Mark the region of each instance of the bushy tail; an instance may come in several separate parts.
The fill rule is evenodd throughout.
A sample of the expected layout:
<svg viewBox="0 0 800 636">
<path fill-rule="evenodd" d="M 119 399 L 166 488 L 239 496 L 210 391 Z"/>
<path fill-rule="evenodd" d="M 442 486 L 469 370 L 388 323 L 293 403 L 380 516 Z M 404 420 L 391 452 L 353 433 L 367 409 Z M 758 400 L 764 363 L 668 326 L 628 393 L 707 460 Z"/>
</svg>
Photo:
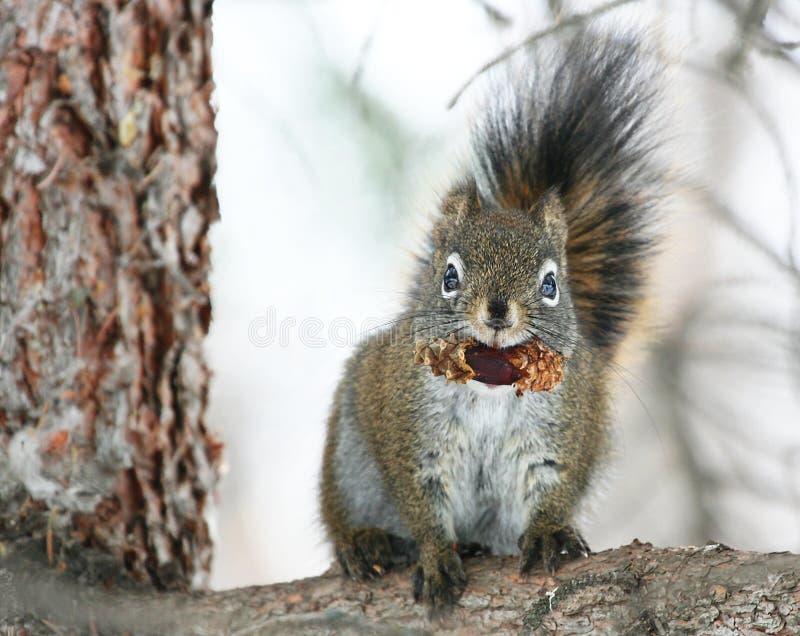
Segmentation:
<svg viewBox="0 0 800 636">
<path fill-rule="evenodd" d="M 553 187 L 563 199 L 568 227 L 567 253 L 571 290 L 584 336 L 599 347 L 612 352 L 643 297 L 646 257 L 653 244 L 654 207 L 661 175 L 651 156 L 658 136 L 651 116 L 658 101 L 658 84 L 664 68 L 632 38 L 599 36 L 582 30 L 552 56 L 534 55 L 523 76 L 506 82 L 476 126 L 473 137 L 476 180 L 482 198 L 504 208 L 531 209 L 542 194 Z"/>
</svg>

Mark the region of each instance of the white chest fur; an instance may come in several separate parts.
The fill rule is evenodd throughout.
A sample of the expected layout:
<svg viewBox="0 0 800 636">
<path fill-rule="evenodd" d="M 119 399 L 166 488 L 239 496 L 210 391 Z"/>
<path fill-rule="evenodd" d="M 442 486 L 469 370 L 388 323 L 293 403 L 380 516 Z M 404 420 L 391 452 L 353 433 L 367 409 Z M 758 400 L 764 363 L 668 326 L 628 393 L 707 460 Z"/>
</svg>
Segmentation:
<svg viewBox="0 0 800 636">
<path fill-rule="evenodd" d="M 425 428 L 425 453 L 421 459 L 424 481 L 441 494 L 435 498 L 441 518 L 454 540 L 464 543 L 475 542 L 489 547 L 497 554 L 517 553 L 517 541 L 544 492 L 559 480 L 559 470 L 552 437 L 552 401 L 549 394 L 528 393 L 518 398 L 511 387 L 490 388 L 473 381 L 463 385 L 445 382 L 444 378 L 431 378 L 430 389 L 435 397 L 428 424 Z"/>
</svg>

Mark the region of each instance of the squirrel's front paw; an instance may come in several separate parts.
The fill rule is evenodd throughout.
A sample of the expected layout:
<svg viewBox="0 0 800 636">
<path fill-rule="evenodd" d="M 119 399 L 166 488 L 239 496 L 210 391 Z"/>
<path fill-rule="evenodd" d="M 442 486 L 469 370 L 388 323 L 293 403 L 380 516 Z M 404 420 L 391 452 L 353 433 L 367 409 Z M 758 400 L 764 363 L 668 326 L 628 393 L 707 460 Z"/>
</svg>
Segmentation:
<svg viewBox="0 0 800 636">
<path fill-rule="evenodd" d="M 392 563 L 392 549 L 389 535 L 384 530 L 377 528 L 357 528 L 352 530 L 341 540 L 337 542 L 336 551 L 336 556 L 346 575 L 357 580 L 376 578 L 383 575 Z"/>
<path fill-rule="evenodd" d="M 591 551 L 582 536 L 572 526 L 566 526 L 553 532 L 538 533 L 534 531 L 527 532 L 520 537 L 519 546 L 522 552 L 519 569 L 521 574 L 528 574 L 538 563 L 542 563 L 544 567 L 550 574 L 554 574 L 560 563 L 589 555 Z"/>
<path fill-rule="evenodd" d="M 449 609 L 455 604 L 463 592 L 466 584 L 466 578 L 459 555 L 452 547 L 448 546 L 431 552 L 423 551 L 420 556 L 419 566 L 414 575 L 414 597 L 416 601 L 424 601 L 435 615 Z"/>
</svg>

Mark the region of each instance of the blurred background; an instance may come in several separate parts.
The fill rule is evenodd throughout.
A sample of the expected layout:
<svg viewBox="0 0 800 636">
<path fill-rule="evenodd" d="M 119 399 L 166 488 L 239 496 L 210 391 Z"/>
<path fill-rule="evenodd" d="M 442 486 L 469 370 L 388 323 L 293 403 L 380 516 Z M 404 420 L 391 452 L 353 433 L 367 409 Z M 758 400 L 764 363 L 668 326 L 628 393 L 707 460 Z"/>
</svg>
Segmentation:
<svg viewBox="0 0 800 636">
<path fill-rule="evenodd" d="M 214 318 L 206 351 L 214 372 L 209 419 L 227 443 L 227 469 L 217 500 L 213 586 L 219 588 L 285 580 L 321 573 L 331 562 L 317 513 L 316 492 L 328 408 L 343 362 L 361 334 L 390 318 L 401 303 L 413 253 L 440 196 L 465 164 L 468 122 L 481 95 L 482 77 L 448 107 L 460 88 L 490 59 L 568 16 L 605 6 L 602 2 L 482 0 L 217 0 L 213 9 L 221 221 L 212 228 Z M 616 453 L 581 515 L 581 525 L 594 551 L 616 546 L 637 537 L 660 545 L 704 544 L 708 539 L 751 550 L 800 550 L 800 241 L 797 230 L 800 151 L 800 5 L 797 1 L 722 0 L 618 2 L 597 20 L 602 27 L 640 29 L 670 62 L 669 90 L 663 107 L 668 135 L 661 151 L 670 169 L 670 198 L 663 228 L 666 239 L 654 272 L 653 297 L 646 319 L 613 371 L 616 388 Z"/>
</svg>

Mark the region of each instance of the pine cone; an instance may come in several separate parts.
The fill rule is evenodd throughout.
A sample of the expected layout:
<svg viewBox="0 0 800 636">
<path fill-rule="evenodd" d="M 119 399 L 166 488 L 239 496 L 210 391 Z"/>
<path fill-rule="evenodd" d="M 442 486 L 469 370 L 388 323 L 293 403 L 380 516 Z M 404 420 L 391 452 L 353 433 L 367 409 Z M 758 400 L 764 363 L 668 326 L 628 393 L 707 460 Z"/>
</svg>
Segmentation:
<svg viewBox="0 0 800 636">
<path fill-rule="evenodd" d="M 459 342 L 453 334 L 446 339 L 434 338 L 428 341 L 418 340 L 415 345 L 415 362 L 430 366 L 435 376 L 444 375 L 448 381 L 464 383 L 471 379 L 493 384 L 514 384 L 517 396 L 521 396 L 526 390 L 537 391 L 550 391 L 563 380 L 563 356 L 545 346 L 538 339 L 524 345 L 499 350 L 490 348 L 469 339 Z M 471 363 L 466 362 L 469 356 Z"/>
<path fill-rule="evenodd" d="M 434 376 L 445 375 L 447 380 L 459 383 L 465 383 L 476 375 L 466 362 L 465 357 L 465 349 L 473 343 L 471 339 L 460 342 L 452 334 L 446 339 L 434 338 L 429 341 L 417 341 L 415 347 L 415 362 L 431 366 Z"/>
<path fill-rule="evenodd" d="M 563 356 L 542 344 L 539 340 L 533 340 L 532 342 L 509 349 L 509 362 L 523 372 L 524 376 L 514 383 L 517 395 L 521 396 L 525 390 L 538 391 L 550 391 L 563 380 Z"/>
</svg>

